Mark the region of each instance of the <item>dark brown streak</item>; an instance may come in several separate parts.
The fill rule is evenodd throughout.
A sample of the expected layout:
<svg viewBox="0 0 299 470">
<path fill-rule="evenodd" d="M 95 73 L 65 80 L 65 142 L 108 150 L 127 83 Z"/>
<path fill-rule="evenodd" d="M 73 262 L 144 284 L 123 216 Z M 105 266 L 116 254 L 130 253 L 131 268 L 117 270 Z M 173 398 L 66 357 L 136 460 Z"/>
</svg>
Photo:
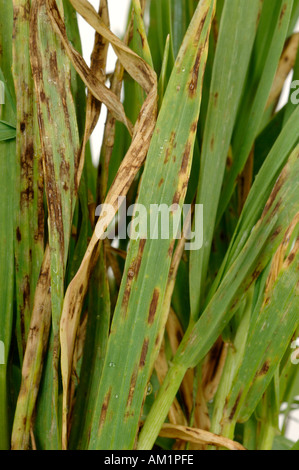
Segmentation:
<svg viewBox="0 0 299 470">
<path fill-rule="evenodd" d="M 231 411 L 229 418 L 230 421 L 233 420 L 234 416 L 235 416 L 238 405 L 240 401 L 242 395 L 242 391 L 240 391 L 238 395 L 237 399 Z"/>
<path fill-rule="evenodd" d="M 155 287 L 153 294 L 149 310 L 148 320 L 148 324 L 150 325 L 153 324 L 155 316 L 157 309 L 159 297 L 160 294 L 158 289 L 156 288 Z"/>
<path fill-rule="evenodd" d="M 139 366 L 140 369 L 144 367 L 147 355 L 149 343 L 149 338 L 145 338 L 144 342 L 143 343 L 142 349 L 140 357 Z"/>
<path fill-rule="evenodd" d="M 111 386 L 105 396 L 103 404 L 101 410 L 100 418 L 99 423 L 99 430 L 102 428 L 105 422 L 107 414 L 107 412 L 111 396 L 111 390 L 112 392 Z"/>
</svg>

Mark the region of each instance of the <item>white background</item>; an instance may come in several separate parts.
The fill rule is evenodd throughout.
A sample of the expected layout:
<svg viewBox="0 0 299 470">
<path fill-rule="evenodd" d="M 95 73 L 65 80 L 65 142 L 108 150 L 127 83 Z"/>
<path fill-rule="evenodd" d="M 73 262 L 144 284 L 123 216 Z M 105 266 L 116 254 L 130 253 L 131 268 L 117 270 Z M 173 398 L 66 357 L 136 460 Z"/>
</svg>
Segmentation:
<svg viewBox="0 0 299 470">
<path fill-rule="evenodd" d="M 130 0 L 108 0 L 110 21 L 110 28 L 117 36 L 121 37 L 125 30 L 129 8 Z M 82 41 L 83 55 L 88 65 L 90 65 L 90 56 L 93 48 L 94 32 L 92 28 L 79 15 L 79 25 Z M 103 128 L 106 117 L 106 110 L 103 105 L 101 116 L 98 124 L 91 138 L 91 145 L 94 163 L 98 161 L 102 138 Z M 286 436 L 295 441 L 299 440 L 299 410 L 294 414 L 292 422 Z M 111 47 L 109 49 L 107 68 L 107 72 L 112 72 L 115 62 L 116 57 Z M 285 101 L 288 92 L 287 88 L 291 82 L 292 74 L 290 74 L 286 88 L 286 92 L 283 96 L 279 104 L 279 107 L 283 105 Z M 98 12 L 99 0 L 89 0 Z M 296 29 L 299 32 L 299 20 Z"/>
</svg>

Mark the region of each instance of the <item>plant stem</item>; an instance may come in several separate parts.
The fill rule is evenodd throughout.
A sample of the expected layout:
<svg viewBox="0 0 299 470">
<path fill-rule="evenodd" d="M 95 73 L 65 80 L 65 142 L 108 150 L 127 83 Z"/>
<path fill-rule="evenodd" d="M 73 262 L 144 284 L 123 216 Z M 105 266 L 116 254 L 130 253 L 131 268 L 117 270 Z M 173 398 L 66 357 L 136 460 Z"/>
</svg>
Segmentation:
<svg viewBox="0 0 299 470">
<path fill-rule="evenodd" d="M 179 364 L 173 364 L 169 371 L 153 405 L 143 428 L 140 434 L 137 449 L 140 450 L 150 450 L 153 446 L 161 428 L 166 418 L 168 412 L 186 372 L 187 368 Z"/>
</svg>

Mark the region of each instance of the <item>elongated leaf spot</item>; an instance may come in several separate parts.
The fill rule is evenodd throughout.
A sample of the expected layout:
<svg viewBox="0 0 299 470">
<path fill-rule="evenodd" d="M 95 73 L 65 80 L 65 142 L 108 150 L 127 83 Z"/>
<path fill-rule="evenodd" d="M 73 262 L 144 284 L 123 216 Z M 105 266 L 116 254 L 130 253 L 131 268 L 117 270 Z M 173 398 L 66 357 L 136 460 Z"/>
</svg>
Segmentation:
<svg viewBox="0 0 299 470">
<path fill-rule="evenodd" d="M 170 137 L 170 145 L 173 146 L 174 144 L 175 139 L 176 135 L 176 132 L 174 131 L 172 131 Z"/>
<path fill-rule="evenodd" d="M 180 172 L 186 174 L 188 169 L 189 157 L 190 157 L 191 149 L 191 143 L 188 141 L 186 145 L 185 150 L 183 156 Z"/>
<path fill-rule="evenodd" d="M 181 195 L 180 191 L 176 191 L 173 198 L 172 203 L 173 204 L 179 204 L 180 199 Z"/>
<path fill-rule="evenodd" d="M 32 327 L 30 327 L 29 332 L 29 333 L 31 336 L 32 337 L 36 336 L 37 335 L 39 331 L 39 327 L 36 325 Z"/>
<path fill-rule="evenodd" d="M 270 241 L 273 242 L 281 232 L 282 231 L 282 227 L 277 227 L 276 229 L 271 236 Z"/>
<path fill-rule="evenodd" d="M 20 195 L 20 199 L 21 209 L 24 203 L 26 207 L 30 202 L 32 202 L 34 198 L 33 179 L 33 166 L 34 152 L 33 141 L 29 141 L 24 152 L 21 156 L 21 167 L 22 177 L 26 183 L 26 187 L 21 191 Z"/>
<path fill-rule="evenodd" d="M 197 131 L 197 125 L 198 121 L 197 120 L 193 122 L 190 128 L 190 130 L 193 134 L 194 133 Z"/>
<path fill-rule="evenodd" d="M 200 38 L 204 25 L 205 22 L 209 12 L 209 10 L 207 10 L 203 16 L 199 24 L 199 26 L 196 33 L 194 39 L 194 43 L 196 47 L 198 43 L 200 39 Z"/>
<path fill-rule="evenodd" d="M 287 258 L 286 262 L 287 266 L 291 266 L 290 265 L 293 261 L 295 257 L 296 253 L 295 255 L 295 252 L 291 252 L 289 256 Z"/>
<path fill-rule="evenodd" d="M 269 298 L 271 297 L 267 297 L 264 302 L 264 304 L 265 306 L 269 304 L 271 299 Z"/>
<path fill-rule="evenodd" d="M 261 217 L 261 219 L 265 218 L 266 214 L 268 213 L 274 202 L 279 192 L 283 186 L 285 181 L 286 181 L 287 175 L 286 166 L 281 173 L 273 189 L 267 202 Z"/>
<path fill-rule="evenodd" d="M 149 343 L 149 338 L 145 338 L 145 340 L 144 340 L 141 352 L 139 364 L 139 368 L 143 368 L 145 365 L 145 363 L 147 355 Z"/>
<path fill-rule="evenodd" d="M 170 148 L 168 147 L 166 151 L 164 160 L 164 164 L 167 164 L 169 160 L 170 152 Z"/>
<path fill-rule="evenodd" d="M 155 316 L 158 304 L 159 297 L 159 293 L 160 294 L 158 289 L 154 289 L 154 290 L 150 306 L 149 311 L 148 320 L 148 324 L 150 324 L 151 325 L 154 321 Z"/>
<path fill-rule="evenodd" d="M 127 281 L 124 294 L 123 296 L 122 305 L 121 310 L 122 308 L 122 316 L 125 317 L 126 317 L 127 309 L 129 301 L 131 290 L 132 281 L 134 276 L 134 272 L 131 270 L 129 270 L 128 273 L 127 277 Z"/>
<path fill-rule="evenodd" d="M 30 291 L 30 286 L 29 277 L 27 274 L 24 279 L 23 286 L 22 285 L 23 297 L 23 302 L 24 306 L 27 302 L 29 305 Z"/>
<path fill-rule="evenodd" d="M 270 367 L 269 361 L 267 360 L 263 365 L 261 369 L 260 370 L 257 375 L 259 376 L 263 376 L 266 375 Z"/>
<path fill-rule="evenodd" d="M 256 268 L 252 275 L 252 281 L 254 281 L 260 276 L 261 272 L 261 270 L 257 268 Z"/>
<path fill-rule="evenodd" d="M 231 411 L 229 418 L 230 421 L 234 418 L 236 411 L 242 395 L 242 391 L 240 391 L 237 398 L 235 403 Z"/>
<path fill-rule="evenodd" d="M 144 49 L 145 41 L 145 39 L 141 31 L 137 28 L 137 31 L 140 37 L 142 46 L 142 49 Z"/>
<path fill-rule="evenodd" d="M 132 283 L 134 279 L 137 279 L 141 264 L 142 260 L 142 257 L 144 249 L 146 243 L 146 239 L 141 239 L 139 245 L 138 251 L 136 259 L 134 259 L 128 271 L 127 276 L 127 281 L 124 294 L 123 296 L 122 305 L 122 317 L 126 317 L 127 310 L 130 296 L 131 292 Z"/>
<path fill-rule="evenodd" d="M 282 21 L 287 9 L 287 4 L 284 4 L 281 11 L 279 22 L 279 28 L 281 27 Z"/>
<path fill-rule="evenodd" d="M 161 340 L 160 334 L 159 333 L 155 340 L 155 346 L 158 346 L 160 344 L 160 340 Z"/>
<path fill-rule="evenodd" d="M 141 239 L 139 243 L 138 252 L 136 260 L 134 264 L 135 278 L 137 279 L 139 272 L 142 260 L 142 257 L 146 242 L 146 239 Z"/>
<path fill-rule="evenodd" d="M 127 400 L 126 407 L 127 411 L 131 406 L 134 394 L 136 384 L 138 373 L 138 369 L 139 368 L 135 367 L 130 381 L 130 386 Z"/>
<path fill-rule="evenodd" d="M 200 63 L 202 55 L 204 48 L 200 47 L 198 52 L 192 72 L 192 76 L 191 80 L 189 84 L 189 96 L 191 99 L 195 97 L 197 89 L 198 79 L 198 75 Z"/>
<path fill-rule="evenodd" d="M 18 242 L 20 242 L 22 238 L 21 235 L 20 229 L 21 228 L 17 227 L 16 232 L 16 237 Z"/>
<path fill-rule="evenodd" d="M 219 367 L 221 356 L 223 352 L 224 347 L 224 343 L 222 342 L 221 342 L 220 346 L 218 342 L 217 342 L 211 351 L 210 362 L 211 368 L 209 371 L 209 382 L 212 382 L 215 378 Z"/>
<path fill-rule="evenodd" d="M 62 149 L 60 149 L 61 163 L 60 162 L 59 172 L 61 180 L 68 179 L 70 175 L 70 166 L 69 162 L 66 161 L 64 157 L 64 153 Z"/>
<path fill-rule="evenodd" d="M 189 96 L 192 100 L 196 95 L 198 80 L 199 69 L 203 52 L 206 50 L 206 46 L 208 39 L 208 34 L 205 41 L 205 42 L 203 46 L 199 48 L 195 61 L 192 72 L 192 76 L 191 80 L 189 84 Z M 205 22 L 207 18 L 209 10 L 203 16 L 196 34 L 194 40 L 194 45 L 197 47 Z"/>
<path fill-rule="evenodd" d="M 212 152 L 213 152 L 214 148 L 215 139 L 214 136 L 213 136 L 210 143 L 210 147 Z"/>
<path fill-rule="evenodd" d="M 283 200 L 282 202 L 282 198 L 280 198 L 276 205 L 275 206 L 275 207 L 272 213 L 272 217 L 278 212 L 280 207 L 281 207 Z"/>
<path fill-rule="evenodd" d="M 237 305 L 239 301 L 239 300 L 240 299 L 236 298 L 233 303 L 230 309 L 231 311 L 234 310 L 234 309 Z"/>
<path fill-rule="evenodd" d="M 21 133 L 25 133 L 24 132 L 26 128 L 26 126 L 25 122 L 21 122 L 20 125 L 20 129 Z"/>
<path fill-rule="evenodd" d="M 112 388 L 110 387 L 106 395 L 105 396 L 103 404 L 101 410 L 100 418 L 99 423 L 99 430 L 102 428 L 105 422 L 107 414 L 107 412 L 111 396 L 111 394 Z"/>
<path fill-rule="evenodd" d="M 160 188 L 164 181 L 164 180 L 162 177 L 158 185 L 159 189 Z"/>
</svg>

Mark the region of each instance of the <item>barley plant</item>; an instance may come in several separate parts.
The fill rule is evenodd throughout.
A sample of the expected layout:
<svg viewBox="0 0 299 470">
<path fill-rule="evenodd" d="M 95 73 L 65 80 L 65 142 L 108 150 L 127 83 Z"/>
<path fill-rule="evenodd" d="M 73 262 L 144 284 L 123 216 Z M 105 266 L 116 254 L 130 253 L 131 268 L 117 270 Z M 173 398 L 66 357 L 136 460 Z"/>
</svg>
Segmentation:
<svg viewBox="0 0 299 470">
<path fill-rule="evenodd" d="M 0 181 L 0 449 L 201 450 L 282 450 L 299 449 L 298 431 L 291 441 L 289 431 L 299 394 L 299 35 L 298 31 L 299 0 L 132 0 L 125 34 L 119 39 L 109 27 L 109 0 L 101 0 L 98 11 L 86 0 L 0 0 Z M 94 44 L 89 67 L 83 59 L 78 25 L 79 14 L 94 28 Z M 102 137 L 93 133 L 102 111 L 108 110 Z M 98 165 L 92 157 L 90 135 L 100 141 Z M 108 47 L 112 47 L 117 57 L 114 70 L 107 70 Z M 160 229 L 167 219 L 169 226 L 166 235 Z"/>
</svg>

